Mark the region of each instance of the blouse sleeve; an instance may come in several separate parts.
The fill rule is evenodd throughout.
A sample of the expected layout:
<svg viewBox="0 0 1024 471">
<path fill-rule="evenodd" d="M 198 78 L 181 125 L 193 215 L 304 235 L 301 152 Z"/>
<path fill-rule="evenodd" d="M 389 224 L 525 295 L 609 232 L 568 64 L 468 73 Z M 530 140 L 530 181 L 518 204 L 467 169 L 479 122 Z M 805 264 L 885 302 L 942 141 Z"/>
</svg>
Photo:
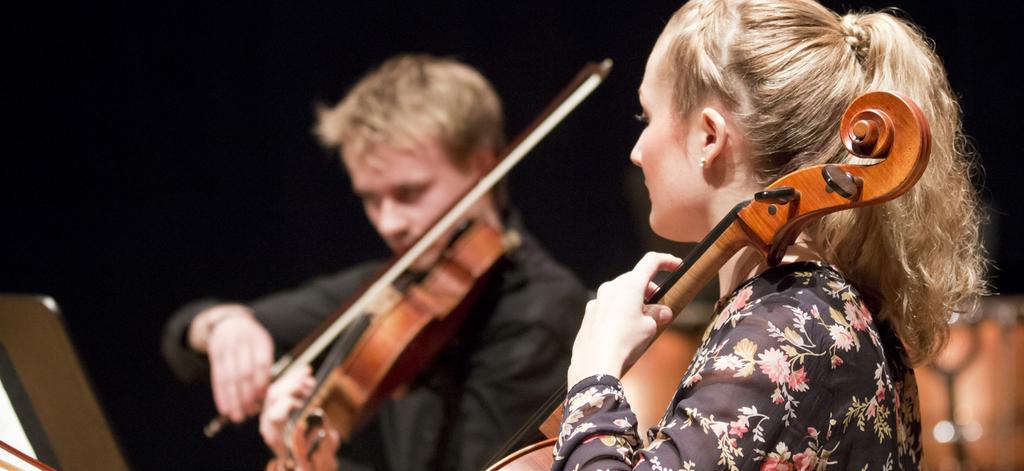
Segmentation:
<svg viewBox="0 0 1024 471">
<path fill-rule="evenodd" d="M 755 303 L 731 306 L 719 313 L 694 358 L 664 418 L 648 432 L 649 445 L 643 449 L 636 430 L 636 421 L 618 380 L 608 376 L 594 376 L 581 381 L 570 390 L 564 410 L 562 427 L 556 448 L 553 470 L 620 469 L 747 469 L 762 465 L 775 450 L 772 446 L 783 441 L 783 435 L 818 433 L 798 417 L 801 402 L 818 402 L 822 390 L 812 378 L 823 378 L 827 371 L 820 367 L 829 360 L 817 346 L 823 343 L 803 327 L 811 324 L 810 311 L 793 304 L 791 298 L 788 303 Z"/>
</svg>

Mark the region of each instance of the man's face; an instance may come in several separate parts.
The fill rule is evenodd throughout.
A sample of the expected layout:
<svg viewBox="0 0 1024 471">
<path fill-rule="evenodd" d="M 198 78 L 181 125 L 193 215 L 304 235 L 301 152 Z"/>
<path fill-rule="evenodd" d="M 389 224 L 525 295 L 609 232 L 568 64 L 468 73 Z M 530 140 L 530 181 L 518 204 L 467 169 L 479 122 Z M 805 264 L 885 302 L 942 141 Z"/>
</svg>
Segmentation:
<svg viewBox="0 0 1024 471">
<path fill-rule="evenodd" d="M 342 152 L 354 191 L 362 200 L 366 214 L 376 230 L 395 253 L 406 250 L 462 195 L 477 182 L 483 171 L 472 159 L 466 169 L 457 168 L 438 141 L 425 139 L 410 149 L 398 148 L 382 145 L 370 146 L 360 156 Z M 422 259 L 432 262 L 448 240 L 442 239 Z M 424 263 L 417 263 L 415 268 L 423 268 Z"/>
</svg>

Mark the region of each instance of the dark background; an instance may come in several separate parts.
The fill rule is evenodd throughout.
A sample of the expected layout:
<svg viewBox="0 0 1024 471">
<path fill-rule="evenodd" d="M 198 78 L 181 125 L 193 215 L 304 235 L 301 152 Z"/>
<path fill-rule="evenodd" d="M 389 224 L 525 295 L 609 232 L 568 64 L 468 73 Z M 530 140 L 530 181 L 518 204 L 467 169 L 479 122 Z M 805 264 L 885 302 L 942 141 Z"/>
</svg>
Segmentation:
<svg viewBox="0 0 1024 471">
<path fill-rule="evenodd" d="M 586 62 L 611 57 L 616 65 L 608 80 L 510 175 L 511 192 L 532 231 L 591 288 L 631 266 L 650 243 L 644 216 L 633 213 L 625 191 L 634 173 L 627 156 L 640 127 L 633 119 L 643 66 L 653 41 L 679 2 L 399 2 L 380 0 L 337 2 L 333 5 L 170 4 L 44 8 L 7 15 L 7 78 L 16 80 L 4 89 L 8 141 L 2 173 L 0 291 L 43 293 L 53 296 L 63 308 L 67 325 L 129 462 L 137 469 L 259 468 L 266 457 L 252 424 L 208 441 L 201 437 L 201 425 L 215 413 L 207 386 L 177 384 L 159 356 L 159 332 L 168 314 L 186 301 L 204 295 L 247 299 L 387 252 L 365 220 L 334 155 L 319 148 L 311 133 L 316 102 L 334 103 L 364 71 L 393 54 L 413 51 L 455 56 L 481 69 L 505 100 L 508 132 L 515 136 Z M 1018 106 L 1024 105 L 1013 68 L 1021 57 L 1018 34 L 1021 7 L 986 2 L 950 4 L 924 2 L 827 2 L 833 8 L 898 5 L 934 39 L 963 105 L 966 130 L 976 144 L 985 171 L 977 183 L 994 211 L 986 232 L 995 264 L 993 287 L 1004 294 L 1024 291 L 1021 253 L 1011 246 L 1020 232 L 1020 155 Z"/>
</svg>

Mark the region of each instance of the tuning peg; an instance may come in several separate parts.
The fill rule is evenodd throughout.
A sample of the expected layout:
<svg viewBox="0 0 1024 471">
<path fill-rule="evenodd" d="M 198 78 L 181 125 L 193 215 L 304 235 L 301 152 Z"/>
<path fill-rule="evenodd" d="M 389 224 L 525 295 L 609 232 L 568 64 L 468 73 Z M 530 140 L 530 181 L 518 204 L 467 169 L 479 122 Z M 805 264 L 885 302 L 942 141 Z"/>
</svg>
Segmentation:
<svg viewBox="0 0 1024 471">
<path fill-rule="evenodd" d="M 799 191 L 792 187 L 784 186 L 755 193 L 754 198 L 756 201 L 770 203 L 767 210 L 770 215 L 774 215 L 777 210 L 776 204 L 786 204 L 799 199 L 800 195 Z"/>
<path fill-rule="evenodd" d="M 755 193 L 754 198 L 757 201 L 781 204 L 786 204 L 794 200 L 799 199 L 799 191 L 792 187 L 784 186 Z"/>
<path fill-rule="evenodd" d="M 823 166 L 822 171 L 823 180 L 825 180 L 827 192 L 834 192 L 847 199 L 854 200 L 858 198 L 863 184 L 863 179 L 843 170 L 837 165 L 830 165 Z"/>
</svg>

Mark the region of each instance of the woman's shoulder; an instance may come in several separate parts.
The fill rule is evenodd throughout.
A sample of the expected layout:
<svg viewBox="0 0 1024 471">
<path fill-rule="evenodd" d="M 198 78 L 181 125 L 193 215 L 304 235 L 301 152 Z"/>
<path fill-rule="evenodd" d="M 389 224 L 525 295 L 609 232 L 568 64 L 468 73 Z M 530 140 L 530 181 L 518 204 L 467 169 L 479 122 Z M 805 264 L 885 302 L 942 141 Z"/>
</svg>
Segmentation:
<svg viewBox="0 0 1024 471">
<path fill-rule="evenodd" d="M 867 342 L 880 346 L 878 330 L 874 323 L 872 311 L 858 290 L 833 267 L 819 262 L 798 262 L 772 268 L 745 282 L 719 303 L 715 319 L 709 330 L 710 335 L 747 335 L 758 332 L 783 344 L 790 344 L 823 352 L 860 350 L 862 343 Z"/>
<path fill-rule="evenodd" d="M 720 300 L 716 306 L 716 312 L 732 313 L 747 310 L 774 310 L 778 308 L 798 308 L 810 311 L 813 307 L 818 311 L 829 307 L 841 310 L 857 308 L 867 311 L 868 308 L 861 293 L 834 268 L 821 262 L 798 262 L 774 267 L 743 283 L 731 293 Z"/>
</svg>

